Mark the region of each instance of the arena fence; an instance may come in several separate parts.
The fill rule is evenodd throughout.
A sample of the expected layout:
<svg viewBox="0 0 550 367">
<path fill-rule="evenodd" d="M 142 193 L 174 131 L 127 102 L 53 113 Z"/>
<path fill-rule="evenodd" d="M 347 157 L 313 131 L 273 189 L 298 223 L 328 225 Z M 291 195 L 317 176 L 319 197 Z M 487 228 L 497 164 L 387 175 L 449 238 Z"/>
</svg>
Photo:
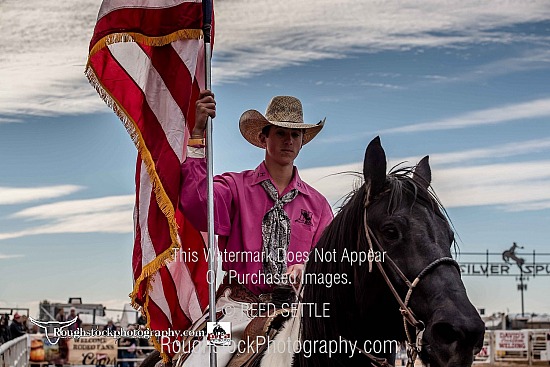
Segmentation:
<svg viewBox="0 0 550 367">
<path fill-rule="evenodd" d="M 548 365 L 550 358 L 550 329 L 526 329 L 522 330 L 494 330 L 486 331 L 485 336 L 483 349 L 475 358 L 474 364 L 478 365 L 482 365 L 486 364 L 493 365 L 518 364 L 523 365 Z"/>
<path fill-rule="evenodd" d="M 0 345 L 0 367 L 24 367 L 28 366 L 30 353 L 30 339 L 28 335 L 24 335 Z"/>
</svg>

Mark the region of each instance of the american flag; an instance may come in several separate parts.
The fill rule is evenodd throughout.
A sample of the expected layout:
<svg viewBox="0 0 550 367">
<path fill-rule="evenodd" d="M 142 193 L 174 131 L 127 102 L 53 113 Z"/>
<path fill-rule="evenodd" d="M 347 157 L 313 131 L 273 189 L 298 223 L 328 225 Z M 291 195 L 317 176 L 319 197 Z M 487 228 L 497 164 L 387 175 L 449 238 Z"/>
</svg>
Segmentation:
<svg viewBox="0 0 550 367">
<path fill-rule="evenodd" d="M 187 141 L 194 124 L 194 102 L 197 98 L 200 88 L 204 88 L 204 44 L 201 29 L 203 25 L 202 2 L 197 0 L 103 0 L 90 46 L 85 73 L 102 98 L 122 120 L 138 150 L 136 173 L 136 198 L 134 215 L 135 235 L 132 260 L 134 288 L 130 296 L 135 307 L 141 307 L 147 318 L 148 327 L 154 330 L 185 330 L 202 315 L 208 304 L 207 265 L 203 253 L 205 246 L 204 235 L 194 229 L 178 209 L 180 182 L 180 165 L 185 159 Z M 173 256 L 180 248 L 183 255 L 174 260 Z M 159 340 L 154 340 L 156 347 L 160 350 Z M 199 256 L 185 256 L 194 253 Z"/>
</svg>

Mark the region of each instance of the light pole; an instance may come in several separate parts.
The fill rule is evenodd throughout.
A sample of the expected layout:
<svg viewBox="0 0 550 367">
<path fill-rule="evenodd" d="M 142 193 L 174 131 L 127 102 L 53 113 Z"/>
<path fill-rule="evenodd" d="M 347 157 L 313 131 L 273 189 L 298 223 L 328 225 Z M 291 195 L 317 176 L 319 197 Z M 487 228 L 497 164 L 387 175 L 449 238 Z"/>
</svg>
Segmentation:
<svg viewBox="0 0 550 367">
<path fill-rule="evenodd" d="M 516 278 L 520 283 L 517 287 L 518 289 L 521 293 L 521 310 L 522 318 L 524 315 L 524 293 L 527 289 L 527 284 L 524 284 L 524 280 L 527 281 L 529 280 L 529 277 L 524 277 L 523 275 L 523 271 L 522 267 L 518 265 L 520 268 L 520 274 L 519 279 L 517 276 Z"/>
</svg>

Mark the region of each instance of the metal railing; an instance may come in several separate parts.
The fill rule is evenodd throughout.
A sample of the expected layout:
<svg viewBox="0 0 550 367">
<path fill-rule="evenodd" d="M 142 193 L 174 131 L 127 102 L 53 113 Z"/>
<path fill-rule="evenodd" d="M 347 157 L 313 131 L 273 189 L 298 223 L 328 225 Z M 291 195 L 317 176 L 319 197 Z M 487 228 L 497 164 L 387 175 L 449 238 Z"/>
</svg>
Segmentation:
<svg viewBox="0 0 550 367">
<path fill-rule="evenodd" d="M 30 354 L 30 337 L 27 335 L 23 335 L 17 338 L 0 345 L 0 367 L 24 367 L 28 366 Z"/>
</svg>

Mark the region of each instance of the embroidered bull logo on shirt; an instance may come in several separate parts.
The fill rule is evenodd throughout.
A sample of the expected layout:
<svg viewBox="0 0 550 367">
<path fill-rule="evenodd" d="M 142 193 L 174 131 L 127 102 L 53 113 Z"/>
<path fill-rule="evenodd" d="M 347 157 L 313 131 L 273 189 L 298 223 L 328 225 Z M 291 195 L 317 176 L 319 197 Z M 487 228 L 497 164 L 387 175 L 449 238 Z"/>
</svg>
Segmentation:
<svg viewBox="0 0 550 367">
<path fill-rule="evenodd" d="M 301 209 L 301 213 L 300 218 L 296 220 L 296 222 L 311 226 L 313 225 L 312 222 L 313 213 L 303 209 Z"/>
</svg>

